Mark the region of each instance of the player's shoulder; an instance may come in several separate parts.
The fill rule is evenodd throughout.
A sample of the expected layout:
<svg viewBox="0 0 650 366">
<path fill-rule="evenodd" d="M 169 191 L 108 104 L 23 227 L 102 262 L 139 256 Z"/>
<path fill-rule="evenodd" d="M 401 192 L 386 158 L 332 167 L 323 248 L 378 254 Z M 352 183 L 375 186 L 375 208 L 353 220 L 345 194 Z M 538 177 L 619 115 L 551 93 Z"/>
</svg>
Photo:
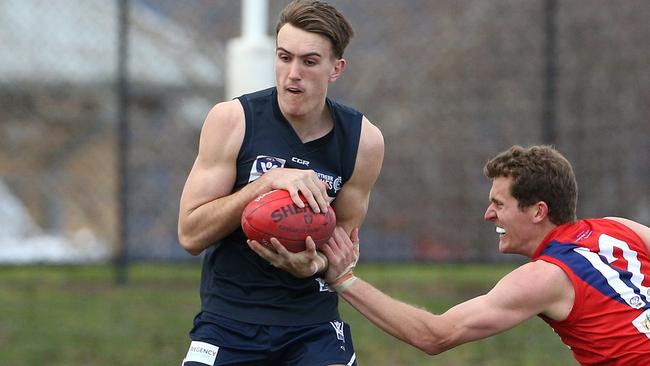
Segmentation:
<svg viewBox="0 0 650 366">
<path fill-rule="evenodd" d="M 382 153 L 384 146 L 384 140 L 383 135 L 379 127 L 372 122 L 365 116 L 362 117 L 361 135 L 361 139 L 360 143 L 364 145 L 367 148 L 381 149 Z"/>
<path fill-rule="evenodd" d="M 561 267 L 554 263 L 545 260 L 541 260 L 537 259 L 524 264 L 517 268 L 519 272 L 518 275 L 528 278 L 552 278 L 556 276 L 563 276 L 564 272 Z"/>
<path fill-rule="evenodd" d="M 245 133 L 245 120 L 243 110 L 238 100 L 232 100 L 218 103 L 209 111 L 203 125 L 201 132 L 200 145 L 201 145 L 200 152 L 204 152 L 210 156 L 224 149 L 238 151 L 243 141 Z"/>
<path fill-rule="evenodd" d="M 502 286 L 506 286 L 514 292 L 518 292 L 523 295 L 537 298 L 539 300 L 556 298 L 565 292 L 571 292 L 572 284 L 567 274 L 561 267 L 553 263 L 542 260 L 534 260 L 518 267 L 506 275 L 500 282 Z"/>
<path fill-rule="evenodd" d="M 525 282 L 532 279 L 551 278 L 564 274 L 561 268 L 555 264 L 544 260 L 537 259 L 526 263 L 513 270 L 510 274 L 514 276 L 519 280 Z"/>
<path fill-rule="evenodd" d="M 563 291 L 570 291 L 572 285 L 568 275 L 561 267 L 554 263 L 547 261 L 538 259 L 521 265 L 514 269 L 503 277 L 499 282 L 498 287 L 518 294 L 524 296 L 536 297 L 538 300 L 554 298 Z"/>
<path fill-rule="evenodd" d="M 224 101 L 216 103 L 211 109 L 208 114 L 208 117 L 214 117 L 224 119 L 230 119 L 234 118 L 243 117 L 243 108 L 241 103 L 237 98 L 232 100 Z"/>
<path fill-rule="evenodd" d="M 627 218 L 619 217 L 609 216 L 607 217 L 603 217 L 604 220 L 608 220 L 617 222 L 631 228 L 636 227 L 645 226 Z"/>
<path fill-rule="evenodd" d="M 382 132 L 364 116 L 363 119 L 356 160 L 353 176 L 365 180 L 374 182 L 380 172 L 384 156 L 384 142 Z"/>
<path fill-rule="evenodd" d="M 243 108 L 239 100 L 236 99 L 217 103 L 213 106 L 206 117 L 204 125 L 204 129 L 213 129 L 229 131 L 235 131 L 244 126 L 244 120 L 245 122 Z"/>
</svg>

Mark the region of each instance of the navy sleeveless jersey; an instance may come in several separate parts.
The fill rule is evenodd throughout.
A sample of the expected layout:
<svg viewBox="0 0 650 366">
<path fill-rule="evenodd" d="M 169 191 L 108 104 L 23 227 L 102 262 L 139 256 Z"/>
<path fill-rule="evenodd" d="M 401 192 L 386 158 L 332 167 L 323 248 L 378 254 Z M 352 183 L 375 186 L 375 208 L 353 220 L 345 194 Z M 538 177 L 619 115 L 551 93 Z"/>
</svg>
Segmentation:
<svg viewBox="0 0 650 366">
<path fill-rule="evenodd" d="M 204 254 L 201 282 L 201 310 L 244 322 L 269 325 L 307 325 L 329 321 L 338 317 L 338 297 L 327 286 L 322 279 L 315 276 L 304 279 L 300 279 L 272 266 L 249 248 L 241 227 L 229 236 L 209 247 Z M 303 143 L 280 111 L 275 87 L 239 97 L 245 113 L 246 133 L 237 160 L 237 176 L 234 191 L 258 178 L 268 170 L 280 167 L 314 170 L 327 185 L 329 197 L 336 197 L 342 186 L 350 177 L 354 169 L 360 136 L 362 115 L 356 111 L 333 101 L 328 98 L 326 102 L 331 112 L 334 127 L 328 134 L 316 140 Z"/>
</svg>

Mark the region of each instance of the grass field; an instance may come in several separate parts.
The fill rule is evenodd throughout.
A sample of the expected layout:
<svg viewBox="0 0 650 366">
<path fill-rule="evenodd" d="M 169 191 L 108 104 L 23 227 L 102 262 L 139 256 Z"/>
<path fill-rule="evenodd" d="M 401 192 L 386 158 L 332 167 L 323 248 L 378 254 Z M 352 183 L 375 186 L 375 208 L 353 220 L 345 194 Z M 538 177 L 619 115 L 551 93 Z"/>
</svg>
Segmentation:
<svg viewBox="0 0 650 366">
<path fill-rule="evenodd" d="M 130 267 L 128 284 L 116 286 L 111 266 L 34 266 L 0 267 L 0 365 L 40 365 L 59 366 L 94 365 L 98 366 L 179 365 L 189 344 L 187 335 L 192 319 L 199 307 L 198 291 L 200 267 L 194 264 L 137 264 Z M 496 337 L 461 346 L 438 356 L 431 357 L 383 333 L 342 301 L 341 310 L 344 319 L 351 324 L 359 365 L 404 365 L 541 366 L 576 365 L 569 351 L 547 325 L 537 318 Z M 456 303 L 485 292 L 496 283 L 497 279 L 512 269 L 514 265 L 441 265 L 369 264 L 361 263 L 355 272 L 394 297 L 439 313 Z"/>
</svg>

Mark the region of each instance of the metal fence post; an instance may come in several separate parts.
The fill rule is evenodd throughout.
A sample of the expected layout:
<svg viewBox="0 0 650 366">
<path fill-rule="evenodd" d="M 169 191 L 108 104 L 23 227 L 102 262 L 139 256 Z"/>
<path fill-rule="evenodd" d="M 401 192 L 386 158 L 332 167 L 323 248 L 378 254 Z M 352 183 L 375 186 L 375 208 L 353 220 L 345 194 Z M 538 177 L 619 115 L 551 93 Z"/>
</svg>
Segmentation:
<svg viewBox="0 0 650 366">
<path fill-rule="evenodd" d="M 542 137 L 544 143 L 553 145 L 556 141 L 556 95 L 557 61 L 556 39 L 557 29 L 557 11 L 558 5 L 557 0 L 544 0 L 544 36 L 545 40 L 544 55 L 544 84 L 542 118 Z"/>
<path fill-rule="evenodd" d="M 117 250 L 115 262 L 116 283 L 125 284 L 127 280 L 128 264 L 128 160 L 130 143 L 129 134 L 129 118 L 128 114 L 129 104 L 128 55 L 129 41 L 129 0 L 118 0 L 118 44 L 117 81 L 115 90 L 117 105 L 118 129 L 117 169 L 118 173 L 118 221 L 119 230 Z"/>
</svg>

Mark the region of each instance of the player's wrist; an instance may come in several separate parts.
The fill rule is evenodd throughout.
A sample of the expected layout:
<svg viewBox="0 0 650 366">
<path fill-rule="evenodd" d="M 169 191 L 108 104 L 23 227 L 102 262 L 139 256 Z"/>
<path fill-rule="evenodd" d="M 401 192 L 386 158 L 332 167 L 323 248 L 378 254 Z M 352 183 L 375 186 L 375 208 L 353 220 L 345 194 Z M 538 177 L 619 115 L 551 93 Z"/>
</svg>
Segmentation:
<svg viewBox="0 0 650 366">
<path fill-rule="evenodd" d="M 341 293 L 347 290 L 357 279 L 352 270 L 348 271 L 336 279 L 328 283 L 329 286 L 334 289 L 337 293 Z"/>
</svg>

